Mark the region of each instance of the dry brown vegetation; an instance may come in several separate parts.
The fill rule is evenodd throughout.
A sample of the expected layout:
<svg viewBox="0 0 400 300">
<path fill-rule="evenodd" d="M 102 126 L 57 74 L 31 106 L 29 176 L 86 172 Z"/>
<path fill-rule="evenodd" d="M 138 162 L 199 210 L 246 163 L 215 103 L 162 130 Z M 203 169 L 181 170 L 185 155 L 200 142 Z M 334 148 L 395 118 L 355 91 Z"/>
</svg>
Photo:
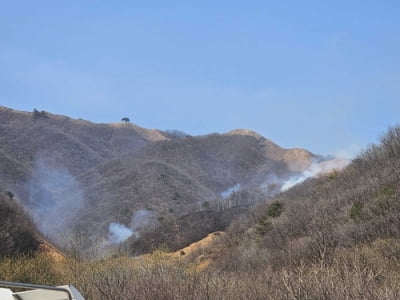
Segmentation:
<svg viewBox="0 0 400 300">
<path fill-rule="evenodd" d="M 320 263 L 305 263 L 275 269 L 265 265 L 255 269 L 223 271 L 213 268 L 199 269 L 194 266 L 160 251 L 156 251 L 142 258 L 115 257 L 104 260 L 68 260 L 65 264 L 56 266 L 48 258 L 40 256 L 35 258 L 3 259 L 0 263 L 0 274 L 3 279 L 28 282 L 55 284 L 70 283 L 77 287 L 87 299 L 111 300 L 116 299 L 310 299 L 396 299 L 400 296 L 399 275 L 399 261 L 392 256 L 398 254 L 399 245 L 398 241 L 388 240 L 378 240 L 370 245 L 335 250 L 335 259 L 328 264 Z M 258 261 L 264 260 L 259 256 Z"/>
<path fill-rule="evenodd" d="M 400 293 L 399 284 L 400 267 L 399 263 L 400 213 L 400 127 L 390 129 L 386 135 L 382 137 L 380 144 L 372 146 L 360 155 L 343 171 L 330 173 L 323 177 L 311 180 L 276 197 L 267 203 L 259 205 L 247 219 L 238 221 L 232 225 L 226 239 L 227 247 L 224 258 L 214 263 L 217 270 L 236 273 L 265 274 L 265 282 L 269 282 L 268 295 L 279 289 L 279 294 L 271 298 L 316 299 L 397 299 Z"/>
<path fill-rule="evenodd" d="M 57 270 L 57 281 L 75 284 L 88 299 L 400 299 L 400 291 L 400 127 L 392 128 L 382 139 L 380 144 L 372 146 L 360 155 L 343 171 L 331 173 L 309 181 L 254 207 L 246 217 L 242 216 L 230 226 L 228 232 L 206 250 L 198 250 L 197 255 L 212 256 L 212 262 L 206 269 L 198 269 L 195 257 L 188 259 L 173 258 L 160 250 L 141 258 L 117 257 L 101 260 L 92 260 L 73 255 L 63 268 Z M 0 264 L 0 271 L 4 269 L 11 262 L 7 261 Z"/>
<path fill-rule="evenodd" d="M 172 250 L 180 248 L 214 231 L 226 228 L 234 217 L 259 199 L 260 195 L 253 191 L 253 187 L 262 184 L 269 175 L 284 177 L 305 169 L 315 156 L 304 149 L 284 149 L 254 132 L 243 130 L 238 130 L 225 134 L 213 134 L 197 137 L 188 136 L 182 133 L 143 129 L 131 123 L 99 124 L 38 111 L 22 112 L 0 107 L 0 190 L 11 190 L 34 217 L 40 230 L 54 242 L 60 243 L 64 235 L 86 235 L 85 249 L 101 244 L 107 238 L 110 223 L 115 222 L 130 226 L 134 213 L 142 209 L 153 212 L 157 218 L 143 235 L 144 239 L 131 239 L 130 244 L 135 246 L 131 253 L 144 252 L 164 244 Z M 220 193 L 240 183 L 245 191 L 222 201 Z M 159 232 L 165 233 L 161 239 Z M 204 217 L 210 222 L 203 222 Z"/>
<path fill-rule="evenodd" d="M 39 235 L 33 222 L 27 213 L 23 210 L 22 206 L 13 199 L 13 194 L 10 192 L 0 192 L 0 257 L 6 257 L 12 255 L 28 255 L 38 249 L 39 245 Z"/>
</svg>

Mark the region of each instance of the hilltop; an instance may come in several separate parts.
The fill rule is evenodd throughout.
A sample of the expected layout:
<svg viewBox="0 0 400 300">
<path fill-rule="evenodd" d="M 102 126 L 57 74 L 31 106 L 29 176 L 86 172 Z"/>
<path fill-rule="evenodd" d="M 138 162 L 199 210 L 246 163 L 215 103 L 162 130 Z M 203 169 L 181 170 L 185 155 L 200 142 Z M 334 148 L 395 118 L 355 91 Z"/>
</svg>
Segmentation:
<svg viewBox="0 0 400 300">
<path fill-rule="evenodd" d="M 74 284 L 89 299 L 119 299 L 123 297 L 132 299 L 263 299 L 267 297 L 271 299 L 399 299 L 400 294 L 399 279 L 400 258 L 399 209 L 399 179 L 400 127 L 390 129 L 378 145 L 373 145 L 352 161 L 350 165 L 342 170 L 333 170 L 311 179 L 271 198 L 262 200 L 247 209 L 241 216 L 234 219 L 224 232 L 216 232 L 175 252 L 158 249 L 148 254 L 133 258 L 122 255 L 98 260 L 68 257 L 67 263 L 49 278 L 47 271 L 39 276 L 41 281 L 53 282 L 55 278 Z M 21 269 L 26 270 L 30 265 L 43 267 L 43 263 L 35 260 Z M 10 278 L 26 278 L 25 273 Z M 0 272 L 4 264 L 0 262 Z"/>
<path fill-rule="evenodd" d="M 48 208 L 47 213 L 62 212 L 68 217 L 62 224 L 69 228 L 72 219 L 80 229 L 82 243 L 103 238 L 102 248 L 111 242 L 108 224 L 115 222 L 116 228 L 132 230 L 130 238 L 118 242 L 118 250 L 125 254 L 149 253 L 135 258 L 115 255 L 107 259 L 86 259 L 75 251 L 90 246 L 73 244 L 72 251 L 64 254 L 45 242 L 22 205 L 32 214 L 37 203 L 13 195 L 15 191 L 0 193 L 0 212 L 5 218 L 0 231 L 10 253 L 29 254 L 33 250 L 42 251 L 51 260 L 37 257 L 0 261 L 0 276 L 9 279 L 55 283 L 61 280 L 74 284 L 90 299 L 111 299 L 123 297 L 146 299 L 163 297 L 167 299 L 202 299 L 205 295 L 210 299 L 255 299 L 269 297 L 273 299 L 302 298 L 353 299 L 398 299 L 400 295 L 399 280 L 400 256 L 399 179 L 400 127 L 393 127 L 381 139 L 380 144 L 371 146 L 345 167 L 348 162 L 342 160 L 318 161 L 318 157 L 302 149 L 285 150 L 258 134 L 248 130 L 237 130 L 226 133 L 197 137 L 158 132 L 156 140 L 143 139 L 144 143 L 132 152 L 121 152 L 77 174 L 42 161 L 42 169 L 37 167 L 38 161 L 31 161 L 32 169 L 21 170 L 33 178 L 30 193 L 35 192 L 49 200 L 63 204 L 54 211 Z M 296 179 L 308 172 L 312 173 L 319 169 L 318 175 L 283 192 L 284 179 Z M 289 162 L 299 158 L 298 168 L 307 163 L 307 152 L 310 156 L 306 172 L 295 172 Z M 82 202 L 78 210 L 69 215 L 67 210 L 76 205 L 80 196 Z M 9 163 L 13 163 L 16 153 L 8 153 Z M 47 271 L 36 276 L 32 271 L 39 268 Z M 45 181 L 54 177 L 59 178 L 50 185 Z M 10 273 L 7 269 L 11 264 L 16 272 Z M 161 245 L 167 246 L 167 253 L 159 249 Z M 108 284 L 109 289 L 103 290 L 104 284 Z M 8 255 L 2 247 L 2 256 Z M 339 168 L 332 170 L 331 163 Z M 224 232 L 213 232 L 222 228 Z M 264 179 L 274 177 L 274 181 Z"/>
<path fill-rule="evenodd" d="M 84 248 L 95 245 L 108 245 L 116 243 L 110 241 L 110 226 L 115 223 L 121 228 L 131 231 L 130 245 L 133 253 L 147 251 L 161 244 L 165 244 L 172 249 L 178 249 L 205 236 L 210 232 L 225 229 L 235 217 L 245 212 L 250 205 L 279 191 L 280 187 L 285 180 L 307 169 L 319 157 L 303 149 L 284 149 L 253 131 L 240 129 L 223 134 L 196 136 L 143 128 L 128 122 L 98 124 L 41 111 L 23 112 L 0 107 L 0 158 L 2 162 L 0 172 L 0 189 L 11 191 L 33 217 L 39 229 L 53 241 L 60 242 L 64 236 L 76 235 L 86 236 Z M 139 222 L 132 219 L 137 212 L 144 212 Z M 157 234 L 161 229 L 165 234 L 161 237 Z M 149 239 L 140 239 L 143 235 Z"/>
</svg>

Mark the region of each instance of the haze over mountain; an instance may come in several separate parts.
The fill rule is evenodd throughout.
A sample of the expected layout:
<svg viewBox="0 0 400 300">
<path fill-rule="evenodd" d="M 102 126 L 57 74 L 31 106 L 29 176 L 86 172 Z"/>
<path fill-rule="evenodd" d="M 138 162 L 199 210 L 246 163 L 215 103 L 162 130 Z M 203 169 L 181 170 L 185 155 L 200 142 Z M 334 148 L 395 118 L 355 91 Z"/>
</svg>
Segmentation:
<svg viewBox="0 0 400 300">
<path fill-rule="evenodd" d="M 60 242 L 66 235 L 79 234 L 86 237 L 87 244 L 81 247 L 97 245 L 104 247 L 120 243 L 130 237 L 129 243 L 133 253 L 149 250 L 162 242 L 171 248 L 176 249 L 204 236 L 210 232 L 225 228 L 234 217 L 246 210 L 248 206 L 261 199 L 279 192 L 286 181 L 291 178 L 297 178 L 315 162 L 323 159 L 304 149 L 284 149 L 251 130 L 237 129 L 224 134 L 213 134 L 202 136 L 190 136 L 183 133 L 145 129 L 131 123 L 98 124 L 43 112 L 24 112 L 1 107 L 0 112 L 0 189 L 14 193 L 16 198 L 25 206 L 42 232 L 54 241 Z"/>
</svg>

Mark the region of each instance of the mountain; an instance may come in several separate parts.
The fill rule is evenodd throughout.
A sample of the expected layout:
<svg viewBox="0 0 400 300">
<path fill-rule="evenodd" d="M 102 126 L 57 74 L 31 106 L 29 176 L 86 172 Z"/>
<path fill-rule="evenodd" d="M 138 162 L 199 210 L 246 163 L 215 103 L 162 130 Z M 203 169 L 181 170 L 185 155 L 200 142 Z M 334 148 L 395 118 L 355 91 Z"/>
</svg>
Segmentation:
<svg viewBox="0 0 400 300">
<path fill-rule="evenodd" d="M 341 171 L 332 171 L 307 181 L 256 205 L 244 216 L 232 222 L 223 238 L 192 258 L 192 263 L 199 259 L 209 262 L 208 274 L 217 274 L 238 284 L 229 289 L 236 298 L 258 299 L 258 295 L 267 295 L 272 299 L 399 299 L 400 289 L 398 284 L 400 259 L 400 126 L 389 129 L 378 144 L 370 146 Z M 327 163 L 322 163 L 320 167 L 325 168 Z"/>
<path fill-rule="evenodd" d="M 0 274 L 3 280 L 58 284 L 57 281 L 72 283 L 89 299 L 205 299 L 263 299 L 267 296 L 272 299 L 400 299 L 399 279 L 400 259 L 400 167 L 400 127 L 390 128 L 378 145 L 372 145 L 342 170 L 333 170 L 327 165 L 334 163 L 343 166 L 343 161 L 321 162 L 312 166 L 323 170 L 315 177 L 267 199 L 262 200 L 250 207 L 234 207 L 245 211 L 228 225 L 225 232 L 216 232 L 197 242 L 171 253 L 160 250 L 134 258 L 116 254 L 106 258 L 88 260 L 73 251 L 70 256 L 64 256 L 55 249 L 45 246 L 45 258 L 51 255 L 51 260 L 43 260 L 41 255 L 28 259 L 24 256 L 13 260 L 0 259 Z M 165 227 L 140 232 L 140 236 L 120 244 L 120 249 L 124 251 L 125 246 L 131 253 L 146 252 L 150 246 L 177 240 L 187 240 L 200 237 L 202 229 L 212 230 L 222 220 L 228 220 L 226 213 L 234 213 L 223 205 L 221 210 L 209 203 L 201 210 L 168 220 L 159 220 Z M 0 224 L 0 236 L 9 246 L 19 241 L 3 232 L 13 233 L 34 228 L 10 192 L 1 192 L 0 197 L 0 215 L 4 221 Z M 232 194 L 223 199 L 230 202 L 236 197 L 243 200 L 256 197 L 249 192 L 257 193 L 257 187 L 245 189 L 232 188 Z M 156 217 L 150 211 L 140 210 L 135 212 L 130 229 L 138 228 L 146 222 L 139 222 Z M 123 164 L 118 171 L 123 171 Z"/>
<path fill-rule="evenodd" d="M 0 248 L 0 257 L 31 254 L 39 249 L 40 241 L 41 240 L 40 235 L 29 216 L 23 209 L 21 205 L 13 198 L 13 193 L 1 191 L 0 194 L 0 241 L 1 239 Z"/>
<path fill-rule="evenodd" d="M 66 235 L 77 234 L 85 236 L 87 247 L 95 245 L 106 246 L 119 243 L 129 237 L 129 247 L 146 251 L 163 243 L 174 249 L 182 247 L 212 231 L 224 229 L 238 215 L 244 212 L 248 206 L 279 191 L 284 181 L 305 170 L 319 157 L 303 149 L 284 149 L 253 131 L 240 129 L 223 134 L 213 134 L 202 136 L 194 136 L 173 132 L 145 129 L 131 123 L 96 124 L 82 120 L 77 120 L 43 111 L 23 112 L 0 107 L 0 189 L 12 191 L 33 217 L 40 230 L 54 241 L 60 242 Z M 156 235 L 162 229 L 163 237 Z"/>
<path fill-rule="evenodd" d="M 40 157 L 51 155 L 51 161 L 57 165 L 61 165 L 74 175 L 78 174 L 101 163 L 126 153 L 135 151 L 152 141 L 166 139 L 160 131 L 144 129 L 129 123 L 97 124 L 82 120 L 76 120 L 66 117 L 42 112 L 37 114 L 12 110 L 4 107 L 0 107 L 0 135 L 1 143 L 0 156 L 7 164 L 17 167 L 15 171 L 9 168 L 3 167 L 1 171 L 2 182 L 10 183 L 19 180 L 25 176 L 29 176 L 36 160 Z"/>
</svg>

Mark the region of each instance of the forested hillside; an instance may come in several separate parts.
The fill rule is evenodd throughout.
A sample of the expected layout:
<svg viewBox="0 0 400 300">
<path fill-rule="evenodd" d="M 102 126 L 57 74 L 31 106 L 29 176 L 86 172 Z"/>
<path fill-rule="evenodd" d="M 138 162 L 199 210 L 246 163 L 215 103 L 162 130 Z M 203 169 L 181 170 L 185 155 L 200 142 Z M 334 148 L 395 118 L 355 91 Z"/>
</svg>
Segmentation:
<svg viewBox="0 0 400 300">
<path fill-rule="evenodd" d="M 322 177 L 310 180 L 281 194 L 264 204 L 258 205 L 248 217 L 237 221 L 231 227 L 224 241 L 224 248 L 215 264 L 215 271 L 246 275 L 252 282 L 252 287 L 260 294 L 268 295 L 273 299 L 291 298 L 296 299 L 318 298 L 329 299 L 398 299 L 400 295 L 400 167 L 400 126 L 390 129 L 378 145 L 373 145 L 357 157 L 347 168 L 340 172 L 333 172 Z"/>
<path fill-rule="evenodd" d="M 76 285 L 88 299 L 300 299 L 398 299 L 400 295 L 400 183 L 400 126 L 390 129 L 378 145 L 373 145 L 362 153 L 344 170 L 332 172 L 306 181 L 283 193 L 255 204 L 248 212 L 235 219 L 225 234 L 217 233 L 197 248 L 189 247 L 173 253 L 160 248 L 148 255 L 132 258 L 115 254 L 112 258 L 99 260 L 85 258 L 73 251 L 65 259 L 66 264 L 60 269 L 60 263 L 56 263 L 57 269 L 50 266 L 51 278 L 44 274 L 31 280 L 42 282 L 68 282 Z M 19 259 L 11 263 L 19 266 Z M 31 264 L 43 265 L 31 260 Z M 3 278 L 9 278 L 3 271 Z"/>
<path fill-rule="evenodd" d="M 0 248 L 0 257 L 5 257 L 17 255 L 29 255 L 38 250 L 40 241 L 40 236 L 30 216 L 25 212 L 20 204 L 13 198 L 13 194 L 10 192 L 6 192 L 0 191 Z"/>
<path fill-rule="evenodd" d="M 303 149 L 284 149 L 269 140 L 250 130 L 236 130 L 223 134 L 211 134 L 203 136 L 192 136 L 174 131 L 165 131 L 144 129 L 126 120 L 111 124 L 96 124 L 82 120 L 77 120 L 43 111 L 23 112 L 1 107 L 0 112 L 0 160 L 0 189 L 11 191 L 27 210 L 42 233 L 54 242 L 61 244 L 66 240 L 78 236 L 84 243 L 80 246 L 85 250 L 96 247 L 105 251 L 111 246 L 117 246 L 129 237 L 130 253 L 136 254 L 148 251 L 163 244 L 172 249 L 177 249 L 205 236 L 212 231 L 225 229 L 235 217 L 245 212 L 249 206 L 262 199 L 278 192 L 287 179 L 300 174 L 321 158 Z M 161 229 L 165 233 L 161 236 L 157 234 Z M 205 224 L 203 217 L 210 221 Z"/>
<path fill-rule="evenodd" d="M 111 300 L 114 296 L 101 290 L 106 281 L 113 293 L 118 286 L 130 300 L 135 295 L 141 299 L 163 295 L 168 299 L 206 298 L 217 299 L 264 299 L 267 294 L 271 299 L 304 298 L 347 299 L 397 299 L 400 295 L 400 170 L 400 127 L 391 128 L 378 145 L 373 145 L 363 152 L 344 169 L 321 174 L 282 193 L 284 180 L 295 178 L 318 158 L 303 150 L 285 150 L 253 132 L 242 130 L 199 137 L 170 135 L 155 130 L 157 138 L 147 139 L 140 135 L 141 143 L 129 141 L 130 132 L 117 147 L 113 142 L 104 146 L 85 146 L 99 151 L 81 151 L 79 147 L 71 146 L 78 152 L 71 157 L 69 150 L 60 156 L 54 156 L 60 148 L 67 149 L 80 135 L 55 138 L 48 130 L 54 133 L 62 117 L 47 115 L 38 121 L 33 115 L 4 110 L 3 115 L 14 115 L 22 120 L 4 119 L 2 153 L 4 157 L 2 187 L 18 187 L 18 181 L 28 177 L 29 181 L 13 191 L 0 193 L 0 211 L 3 216 L 1 231 L 3 243 L 0 249 L 3 257 L 0 270 L 5 278 L 17 279 L 24 274 L 30 274 L 25 280 L 52 283 L 65 280 L 78 286 L 88 298 Z M 35 217 L 48 215 L 57 217 L 57 223 L 69 229 L 74 221 L 77 236 L 68 236 L 67 255 L 62 258 L 43 259 L 43 251 L 37 251 L 43 238 L 21 205 Z M 87 254 L 91 252 L 95 255 L 112 244 L 125 254 L 149 253 L 157 248 L 176 250 L 205 236 L 211 231 L 226 229 L 226 234 L 220 235 L 201 249 L 187 253 L 181 249 L 177 257 L 158 251 L 135 260 L 114 257 L 100 263 Z M 23 130 L 12 133 L 12 127 L 29 129 L 25 122 L 33 129 L 30 138 L 18 139 Z M 37 266 L 51 275 L 34 276 L 23 270 Z M 111 235 L 111 229 L 122 230 L 126 237 L 121 240 L 117 234 Z M 19 265 L 17 274 L 4 272 L 14 264 Z M 131 151 L 123 150 L 123 143 L 131 144 Z M 139 283 L 148 288 L 139 290 L 133 288 Z M 68 267 L 60 271 L 59 264 L 66 262 Z M 48 151 L 45 156 L 34 157 L 41 151 Z M 64 120 L 76 126 L 81 121 Z M 53 224 L 41 222 L 39 229 Z M 88 127 L 106 126 L 85 123 Z M 40 148 L 47 143 L 50 148 Z M 165 290 L 174 291 L 170 295 Z"/>
</svg>

